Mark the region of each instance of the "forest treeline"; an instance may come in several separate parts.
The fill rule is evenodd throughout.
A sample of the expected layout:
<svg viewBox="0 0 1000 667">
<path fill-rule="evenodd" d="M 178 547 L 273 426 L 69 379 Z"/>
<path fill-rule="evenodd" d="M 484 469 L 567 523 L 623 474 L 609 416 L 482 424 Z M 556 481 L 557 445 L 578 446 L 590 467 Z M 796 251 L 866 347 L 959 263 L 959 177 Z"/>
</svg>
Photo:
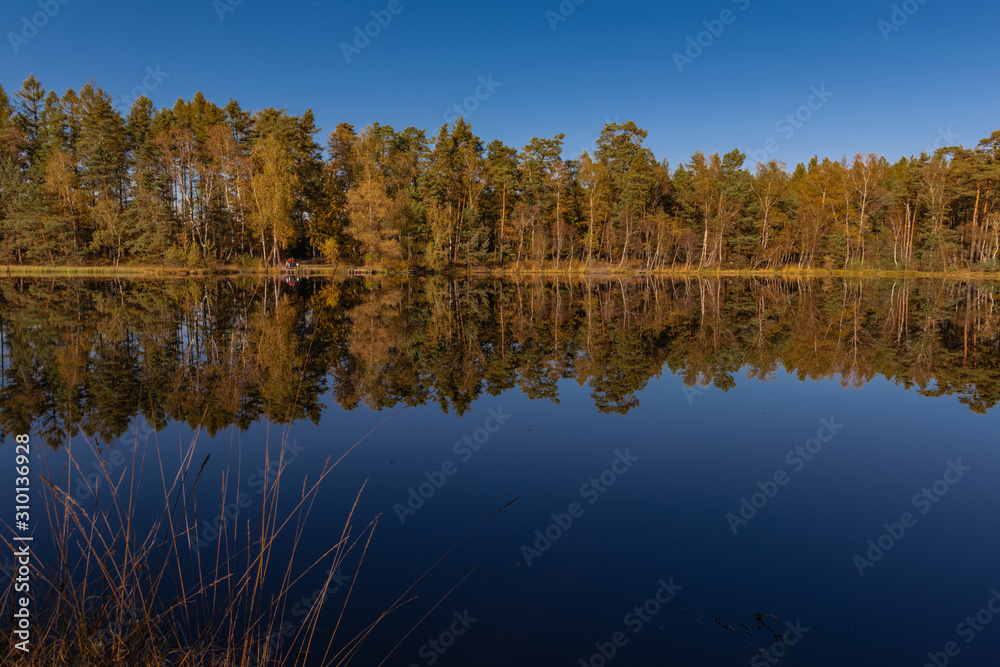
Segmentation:
<svg viewBox="0 0 1000 667">
<path fill-rule="evenodd" d="M 433 134 L 411 127 L 401 131 L 376 123 L 359 130 L 343 122 L 330 133 L 323 151 L 312 111 L 295 116 L 282 109 L 245 110 L 233 99 L 222 107 L 198 94 L 169 108 L 157 108 L 143 95 L 124 113 L 114 107 L 110 96 L 92 83 L 60 95 L 46 90 L 32 74 L 12 95 L 0 88 L 0 261 L 9 264 L 275 265 L 288 255 L 402 268 L 497 267 L 514 270 L 661 269 L 858 269 L 991 270 L 1000 266 L 1000 129 L 973 148 L 949 147 L 892 162 L 876 154 L 814 159 L 790 169 L 774 159 L 750 169 L 739 149 L 723 155 L 697 152 L 673 170 L 643 145 L 648 133 L 631 121 L 604 125 L 593 152 L 566 160 L 562 135 L 533 139 L 521 149 L 480 139 L 462 117 Z"/>
<path fill-rule="evenodd" d="M 839 378 L 844 385 L 860 386 L 879 376 L 928 396 L 956 395 L 974 411 L 985 412 L 1000 402 L 1000 314 L 997 285 L 923 280 L 873 281 L 691 278 L 588 281 L 560 279 L 519 282 L 437 277 L 397 281 L 341 282 L 252 279 L 205 281 L 57 281 L 19 278 L 0 282 L 0 433 L 35 432 L 54 446 L 81 432 L 107 443 L 124 434 L 138 413 L 159 431 L 171 420 L 216 433 L 231 426 L 245 429 L 262 418 L 282 424 L 306 418 L 318 424 L 331 398 L 344 410 L 434 404 L 462 415 L 479 398 L 515 389 L 534 399 L 559 401 L 559 381 L 567 379 L 589 388 L 596 410 L 623 415 L 639 405 L 639 392 L 665 372 L 682 377 L 674 409 L 686 409 L 705 386 L 730 390 L 742 375 L 765 381 L 784 371 L 805 379 Z"/>
</svg>

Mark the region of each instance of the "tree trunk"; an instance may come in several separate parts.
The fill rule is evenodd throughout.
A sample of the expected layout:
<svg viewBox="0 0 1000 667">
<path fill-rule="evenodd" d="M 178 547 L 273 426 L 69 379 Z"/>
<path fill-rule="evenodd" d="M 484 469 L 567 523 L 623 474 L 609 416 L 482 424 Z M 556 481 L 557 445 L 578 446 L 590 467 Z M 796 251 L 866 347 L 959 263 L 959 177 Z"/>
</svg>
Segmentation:
<svg viewBox="0 0 1000 667">
<path fill-rule="evenodd" d="M 981 182 L 977 180 L 977 188 L 976 199 L 972 223 L 972 233 L 970 254 L 969 259 L 970 265 L 974 263 L 975 259 L 977 239 L 979 208 L 981 193 Z"/>
<path fill-rule="evenodd" d="M 502 199 L 501 222 L 500 233 L 497 245 L 498 247 L 500 266 L 503 267 L 504 258 L 503 245 L 505 223 L 506 209 L 506 196 L 507 184 L 505 181 L 502 191 Z"/>
</svg>

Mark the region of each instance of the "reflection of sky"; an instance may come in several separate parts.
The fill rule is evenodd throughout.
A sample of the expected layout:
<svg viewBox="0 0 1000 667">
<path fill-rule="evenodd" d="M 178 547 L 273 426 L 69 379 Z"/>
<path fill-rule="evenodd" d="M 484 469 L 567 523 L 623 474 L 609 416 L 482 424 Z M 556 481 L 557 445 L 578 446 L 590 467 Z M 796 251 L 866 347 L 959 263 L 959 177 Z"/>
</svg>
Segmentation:
<svg viewBox="0 0 1000 667">
<path fill-rule="evenodd" d="M 620 629 L 629 637 L 615 664 L 746 664 L 763 643 L 760 631 L 751 638 L 737 623 L 755 627 L 753 612 L 773 613 L 786 622 L 798 619 L 811 630 L 789 651 L 787 664 L 818 665 L 858 665 L 916 663 L 954 639 L 957 623 L 984 606 L 1000 582 L 1000 491 L 994 481 L 1000 466 L 995 440 L 998 414 L 976 415 L 954 397 L 927 398 L 878 378 L 861 389 L 843 389 L 837 381 L 805 381 L 781 372 L 766 384 L 740 376 L 727 394 L 711 388 L 687 401 L 680 378 L 666 374 L 639 394 L 640 406 L 625 416 L 597 414 L 588 388 L 562 380 L 559 403 L 527 400 L 518 390 L 480 398 L 463 419 L 429 406 L 401 410 L 346 457 L 326 482 L 298 557 L 303 564 L 319 556 L 338 537 L 357 490 L 368 480 L 356 517 L 355 535 L 374 515 L 382 514 L 355 585 L 347 623 L 348 631 L 372 619 L 455 544 L 465 538 L 411 593 L 419 597 L 381 624 L 360 660 L 380 658 L 472 568 L 479 566 L 403 643 L 387 664 L 427 664 L 418 654 L 423 643 L 447 629 L 454 612 L 467 610 L 478 619 L 439 664 L 577 664 Z M 329 455 L 335 459 L 392 413 L 329 408 L 320 426 L 303 422 L 290 431 L 303 453 L 289 465 L 282 502 L 297 498 L 304 475 L 314 480 Z M 264 426 L 257 425 L 244 435 L 230 430 L 198 444 L 195 469 L 211 451 L 198 491 L 202 507 L 218 506 L 219 481 L 228 461 L 242 460 L 243 480 L 262 464 Z M 916 525 L 861 578 L 851 560 L 907 510 L 917 515 Z M 724 517 L 781 469 L 791 478 L 734 537 Z M 656 594 L 659 579 L 672 579 L 684 588 L 636 636 L 622 623 L 627 612 Z M 527 568 L 521 549 L 573 502 L 582 503 L 583 515 Z M 973 468 L 926 516 L 915 510 L 910 498 L 941 477 L 951 459 Z M 402 526 L 393 507 L 450 459 L 458 469 Z M 796 473 L 785 461 L 786 454 L 815 435 L 823 417 L 845 427 Z M 618 450 L 639 458 L 593 505 L 581 497 L 581 486 L 610 467 Z M 465 462 L 452 446 L 484 425 L 493 409 L 501 408 L 512 418 Z M 983 664 L 1000 649 L 1000 629 L 987 627 L 971 645 L 961 644 L 963 664 Z M 169 466 L 189 436 L 173 426 L 157 436 Z M 148 498 L 141 512 L 162 504 L 162 494 Z M 147 482 L 157 482 L 151 457 L 146 457 Z M 271 427 L 271 452 L 278 452 L 279 429 Z M 515 496 L 519 500 L 489 521 L 483 521 Z M 737 632 L 719 629 L 713 618 L 724 618 Z M 302 582 L 302 596 L 316 588 L 315 580 Z M 356 557 L 343 570 L 354 572 Z"/>
</svg>

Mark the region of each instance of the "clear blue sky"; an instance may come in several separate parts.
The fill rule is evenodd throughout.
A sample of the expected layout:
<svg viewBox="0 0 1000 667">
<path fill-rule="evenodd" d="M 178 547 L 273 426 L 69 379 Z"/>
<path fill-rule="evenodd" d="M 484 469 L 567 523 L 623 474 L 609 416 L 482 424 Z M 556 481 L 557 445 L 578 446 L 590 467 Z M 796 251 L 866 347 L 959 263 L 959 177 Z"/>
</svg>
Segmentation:
<svg viewBox="0 0 1000 667">
<path fill-rule="evenodd" d="M 533 137 L 565 132 L 567 157 L 590 145 L 606 120 L 634 120 L 649 132 L 648 146 L 675 166 L 695 151 L 761 150 L 771 137 L 772 156 L 793 165 L 815 154 L 833 156 L 873 150 L 893 159 L 934 147 L 941 130 L 952 135 L 950 142 L 972 145 L 1000 127 L 1000 42 L 995 35 L 1000 13 L 995 2 L 908 1 L 912 15 L 897 14 L 898 30 L 879 29 L 880 19 L 892 26 L 893 1 L 790 2 L 782 0 L 698 0 L 682 3 L 593 0 L 572 2 L 544 1 L 317 0 L 179 0 L 151 3 L 117 0 L 5 0 L 0 11 L 0 81 L 10 92 L 32 71 L 48 89 L 78 88 L 91 79 L 117 98 L 148 82 L 147 67 L 169 73 L 147 93 L 159 107 L 201 90 L 220 105 L 234 97 L 246 108 L 283 107 L 296 114 L 312 108 L 322 129 L 321 144 L 337 122 L 347 121 L 360 128 L 374 120 L 401 129 L 412 124 L 435 133 L 449 108 L 476 93 L 479 76 L 501 84 L 467 116 L 479 136 L 521 147 Z M 392 19 L 349 64 L 340 44 L 353 42 L 356 29 L 373 20 L 372 11 Z M 725 10 L 732 11 L 718 36 L 703 34 L 704 51 L 680 70 L 673 57 Z M 833 93 L 800 127 L 775 124 L 809 100 L 813 86 Z M 34 35 L 22 21 L 47 7 L 53 15 Z"/>
</svg>

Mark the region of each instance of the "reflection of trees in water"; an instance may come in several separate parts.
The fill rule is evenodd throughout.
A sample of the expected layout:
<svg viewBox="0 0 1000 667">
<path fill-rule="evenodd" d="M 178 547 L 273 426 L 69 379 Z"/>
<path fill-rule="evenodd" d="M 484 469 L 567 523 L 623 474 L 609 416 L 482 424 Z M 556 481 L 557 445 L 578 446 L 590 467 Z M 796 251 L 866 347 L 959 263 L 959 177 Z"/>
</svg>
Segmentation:
<svg viewBox="0 0 1000 667">
<path fill-rule="evenodd" d="M 803 379 L 838 377 L 844 386 L 861 386 L 878 375 L 931 396 L 956 394 L 975 411 L 986 411 L 1000 400 L 997 311 L 993 286 L 944 281 L 661 279 L 558 280 L 527 282 L 434 278 L 408 281 L 303 282 L 293 288 L 276 281 L 81 281 L 7 280 L 0 284 L 0 422 L 5 432 L 23 431 L 32 425 L 55 443 L 78 430 L 107 442 L 122 433 L 138 411 L 158 429 L 171 419 L 215 432 L 232 424 L 244 428 L 263 416 L 280 423 L 322 417 L 322 395 L 329 391 L 341 407 L 378 409 L 435 402 L 444 410 L 462 413 L 480 396 L 517 388 L 530 397 L 558 401 L 557 381 L 568 378 L 589 387 L 598 410 L 623 414 L 638 405 L 637 393 L 666 368 L 689 383 L 731 389 L 741 368 L 753 379 L 769 380 L 781 368 Z"/>
</svg>

